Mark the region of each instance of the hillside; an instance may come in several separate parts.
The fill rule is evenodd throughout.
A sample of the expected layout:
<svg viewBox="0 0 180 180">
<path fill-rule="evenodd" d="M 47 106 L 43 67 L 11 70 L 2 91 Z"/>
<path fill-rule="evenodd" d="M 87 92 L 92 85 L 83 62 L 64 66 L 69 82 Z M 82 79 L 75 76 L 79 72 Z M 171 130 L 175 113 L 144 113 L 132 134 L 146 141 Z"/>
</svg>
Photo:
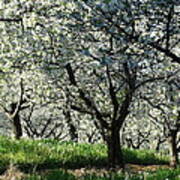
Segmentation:
<svg viewBox="0 0 180 180">
<path fill-rule="evenodd" d="M 81 178 L 85 180 L 90 180 L 103 179 L 101 180 L 112 179 L 112 175 L 116 179 L 122 179 L 126 176 L 132 176 L 131 179 L 139 179 L 145 176 L 147 176 L 149 180 L 158 178 L 158 180 L 168 177 L 172 179 L 178 179 L 178 174 L 180 174 L 180 169 L 173 170 L 168 167 L 168 157 L 166 156 L 159 155 L 152 151 L 146 150 L 137 150 L 123 149 L 125 160 L 125 170 L 124 174 L 119 168 L 112 170 L 116 172 L 108 169 L 106 153 L 106 146 L 102 144 L 88 144 L 68 142 L 61 142 L 54 140 L 28 140 L 24 139 L 20 140 L 13 140 L 6 137 L 0 137 L 0 170 L 2 175 L 1 177 L 8 180 L 12 176 L 16 177 L 20 176 L 23 180 L 38 180 L 42 179 L 47 180 L 69 179 L 72 180 L 76 178 Z"/>
</svg>

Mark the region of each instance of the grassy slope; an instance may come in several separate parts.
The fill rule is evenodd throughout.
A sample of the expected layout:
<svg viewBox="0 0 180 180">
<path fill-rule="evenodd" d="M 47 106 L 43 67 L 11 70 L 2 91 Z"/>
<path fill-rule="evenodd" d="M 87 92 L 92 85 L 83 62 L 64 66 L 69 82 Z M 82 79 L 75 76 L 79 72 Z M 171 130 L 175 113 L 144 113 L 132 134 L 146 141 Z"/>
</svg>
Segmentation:
<svg viewBox="0 0 180 180">
<path fill-rule="evenodd" d="M 9 139 L 6 137 L 0 137 L 0 172 L 5 171 L 11 163 L 23 171 L 31 173 L 31 172 L 39 169 L 72 168 L 76 168 L 97 166 L 101 167 L 107 165 L 106 158 L 107 160 L 106 153 L 107 150 L 105 145 L 101 144 L 92 145 L 88 144 L 77 144 L 69 142 L 60 142 L 53 140 L 35 140 L 37 141 L 29 140 L 20 140 L 20 141 Z M 154 164 L 164 164 L 168 163 L 168 157 L 161 157 L 155 154 L 154 152 L 145 150 L 136 151 L 134 150 L 124 149 L 124 155 L 126 163 L 141 164 L 147 164 L 145 165 Z M 61 179 L 60 176 L 66 176 L 62 178 L 65 179 L 67 175 L 68 179 L 74 179 L 73 176 L 59 171 L 55 171 L 47 175 L 46 179 L 50 180 L 49 176 L 57 176 L 56 180 Z M 41 178 L 40 176 L 34 176 L 34 180 L 39 179 L 45 179 L 45 177 Z M 86 179 L 93 179 L 92 175 L 91 177 L 87 176 Z M 119 174 L 118 179 L 121 178 Z M 33 175 L 29 178 L 32 179 Z M 169 174 L 173 174 L 170 171 Z M 106 180 L 108 177 L 107 178 L 101 180 Z M 162 172 L 159 173 L 162 174 Z"/>
<path fill-rule="evenodd" d="M 36 166 L 38 168 L 54 168 L 58 167 L 73 168 L 78 168 L 86 166 L 102 166 L 106 165 L 106 152 L 107 150 L 105 145 L 101 144 L 92 145 L 90 144 L 78 144 L 67 142 L 60 142 L 53 140 L 35 140 L 37 141 L 29 140 L 20 140 L 20 141 L 9 139 L 5 137 L 0 137 L 0 169 L 1 169 L 10 164 L 14 164 L 22 168 L 32 168 Z M 136 151 L 134 150 L 124 149 L 124 155 L 126 163 L 143 164 L 164 164 L 168 161 L 167 157 L 161 157 L 156 155 L 153 151 L 141 150 Z"/>
</svg>

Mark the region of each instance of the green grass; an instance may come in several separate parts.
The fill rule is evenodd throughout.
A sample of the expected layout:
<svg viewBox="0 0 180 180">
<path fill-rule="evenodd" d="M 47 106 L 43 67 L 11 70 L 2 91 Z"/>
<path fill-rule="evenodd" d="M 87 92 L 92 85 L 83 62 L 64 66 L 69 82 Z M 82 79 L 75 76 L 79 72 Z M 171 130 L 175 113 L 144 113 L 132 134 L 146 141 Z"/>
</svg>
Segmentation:
<svg viewBox="0 0 180 180">
<path fill-rule="evenodd" d="M 124 157 L 124 158 L 126 162 L 126 163 L 130 163 L 142 165 L 153 165 L 164 164 L 168 164 L 169 160 L 169 157 L 164 155 L 165 156 L 159 155 L 153 150 L 141 150 L 127 149 L 123 149 Z"/>
<path fill-rule="evenodd" d="M 37 141 L 29 140 L 18 140 L 20 141 L 9 139 L 6 137 L 0 137 L 0 170 L 1 172 L 5 169 L 11 164 L 18 166 L 22 170 L 31 170 L 35 168 L 39 169 L 52 168 L 62 167 L 67 168 L 77 168 L 82 167 L 87 165 L 93 166 L 98 165 L 96 166 L 101 166 L 105 164 L 106 158 L 106 149 L 104 145 L 97 145 L 81 144 L 77 144 L 70 142 L 60 142 L 52 140 L 35 140 Z"/>
<path fill-rule="evenodd" d="M 65 173 L 67 172 L 61 171 L 56 170 L 52 172 L 47 175 L 43 176 L 41 175 L 37 175 L 33 174 L 35 175 L 30 175 L 24 178 L 23 180 L 76 180 L 75 176 L 74 176 L 71 174 Z"/>
<path fill-rule="evenodd" d="M 159 170 L 153 173 L 151 172 L 146 172 L 139 174 L 130 174 L 128 179 L 127 175 L 118 173 L 109 173 L 103 176 L 97 176 L 97 174 L 87 174 L 79 178 L 75 177 L 74 175 L 69 173 L 65 170 L 59 170 L 59 168 L 68 169 L 87 167 L 101 167 L 107 165 L 107 149 L 105 145 L 101 144 L 95 144 L 95 145 L 79 143 L 67 142 L 60 142 L 56 140 L 28 140 L 24 139 L 20 140 L 14 140 L 7 137 L 0 137 L 0 173 L 3 173 L 11 164 L 27 174 L 23 180 L 78 180 L 76 179 L 85 180 L 125 180 L 123 179 L 134 180 L 180 180 L 180 167 L 176 170 Z M 157 155 L 154 151 L 144 150 L 137 150 L 123 149 L 123 152 L 126 163 L 141 164 L 145 165 L 156 164 L 168 164 L 168 157 L 162 156 Z M 46 171 L 47 169 L 47 173 L 42 173 Z"/>
<path fill-rule="evenodd" d="M 92 166 L 96 165 L 101 166 L 105 164 L 106 156 L 106 150 L 104 145 L 95 145 L 93 146 L 89 144 L 77 144 L 73 143 L 61 142 L 49 140 L 35 140 L 37 141 L 29 140 L 19 140 L 21 141 L 7 139 L 6 137 L 0 137 L 0 162 L 4 162 L 2 167 L 0 163 L 0 169 L 2 169 L 10 164 L 13 164 L 19 167 L 20 169 L 25 170 L 27 169 L 30 170 L 35 167 L 38 169 L 63 167 L 66 168 L 77 168 L 85 166 L 88 164 Z"/>
<path fill-rule="evenodd" d="M 168 169 L 164 170 L 159 170 L 155 173 L 154 174 L 150 174 L 146 177 L 148 177 L 147 180 L 180 180 L 180 168 L 179 168 L 175 170 L 169 170 L 171 169 L 167 170 Z"/>
<path fill-rule="evenodd" d="M 137 175 L 126 175 L 118 173 L 111 173 L 105 176 L 90 175 L 86 175 L 78 178 L 73 175 L 68 173 L 64 171 L 53 171 L 47 175 L 45 176 L 35 175 L 31 175 L 23 179 L 24 180 L 126 180 L 124 179 L 131 180 L 179 180 L 180 178 L 180 169 L 176 169 L 178 170 L 159 170 L 153 173 L 149 173 L 147 172 Z"/>
<path fill-rule="evenodd" d="M 51 169 L 59 167 L 62 168 L 78 168 L 90 166 L 90 167 L 94 166 L 99 167 L 107 165 L 107 150 L 105 145 L 101 144 L 97 144 L 93 145 L 89 144 L 79 144 L 71 142 L 60 142 L 56 140 L 29 140 L 25 139 L 19 140 L 15 140 L 5 137 L 0 137 L 0 172 L 2 173 L 11 164 L 15 165 L 23 171 L 28 172 L 32 172 L 35 168 L 36 170 L 43 169 Z M 168 157 L 161 157 L 157 155 L 152 151 L 142 150 L 134 150 L 124 149 L 123 152 L 126 163 L 143 164 L 147 165 L 152 164 L 164 164 L 168 163 Z"/>
</svg>

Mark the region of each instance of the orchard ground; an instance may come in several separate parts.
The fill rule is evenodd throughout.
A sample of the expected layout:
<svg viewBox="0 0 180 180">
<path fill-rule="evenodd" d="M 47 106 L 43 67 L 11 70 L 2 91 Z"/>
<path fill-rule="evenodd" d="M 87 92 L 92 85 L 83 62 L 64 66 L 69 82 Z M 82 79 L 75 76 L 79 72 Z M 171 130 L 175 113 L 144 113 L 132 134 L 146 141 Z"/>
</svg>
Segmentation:
<svg viewBox="0 0 180 180">
<path fill-rule="evenodd" d="M 180 170 L 179 166 L 176 170 L 170 168 L 168 164 L 169 159 L 168 156 L 161 155 L 149 150 L 139 150 L 123 149 L 123 151 L 125 162 L 125 169 L 123 172 L 120 168 L 108 170 L 107 165 L 107 161 L 106 146 L 102 144 L 91 144 L 67 142 L 61 142 L 54 140 L 28 140 L 24 139 L 20 140 L 13 140 L 6 137 L 0 137 L 0 169 L 1 175 L 0 179 L 9 180 L 13 179 L 32 180 L 73 180 L 77 179 L 88 180 L 106 180 L 115 179 L 119 180 L 124 179 L 136 180 L 140 179 L 153 180 L 162 180 L 166 179 L 173 180 L 178 180 L 180 177 Z"/>
</svg>

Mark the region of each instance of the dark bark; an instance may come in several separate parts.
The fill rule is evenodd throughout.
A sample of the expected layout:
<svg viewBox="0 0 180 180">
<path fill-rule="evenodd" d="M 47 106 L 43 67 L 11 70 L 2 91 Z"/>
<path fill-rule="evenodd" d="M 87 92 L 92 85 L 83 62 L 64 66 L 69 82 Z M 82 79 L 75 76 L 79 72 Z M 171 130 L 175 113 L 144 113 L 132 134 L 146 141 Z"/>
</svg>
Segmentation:
<svg viewBox="0 0 180 180">
<path fill-rule="evenodd" d="M 177 167 L 178 161 L 178 153 L 176 140 L 177 138 L 177 131 L 175 130 L 171 130 L 169 137 L 170 151 L 171 152 L 170 165 L 171 166 L 175 168 Z"/>
<path fill-rule="evenodd" d="M 123 168 L 124 168 L 123 156 L 121 147 L 120 138 L 119 130 L 112 129 L 109 133 L 108 142 L 107 140 L 108 154 L 108 166 L 112 168 L 118 167 Z"/>
<path fill-rule="evenodd" d="M 69 129 L 70 133 L 70 136 L 72 141 L 77 142 L 78 142 L 78 134 L 74 125 L 72 124 L 70 124 L 70 131 Z"/>
<path fill-rule="evenodd" d="M 66 110 L 68 111 L 64 112 L 65 116 L 67 120 L 67 123 L 69 127 L 69 132 L 71 140 L 71 141 L 78 142 L 78 133 L 76 128 L 73 123 L 71 116 L 71 114 L 70 110 Z"/>
<path fill-rule="evenodd" d="M 11 111 L 9 111 L 9 115 L 10 115 L 12 120 L 13 128 L 14 135 L 16 139 L 20 139 L 22 137 L 23 133 L 21 121 L 19 113 L 19 111 L 17 111 L 14 115 L 14 111 L 15 112 L 17 107 L 17 103 L 12 103 L 11 106 Z"/>
<path fill-rule="evenodd" d="M 13 128 L 14 134 L 16 139 L 20 139 L 21 138 L 23 134 L 22 127 L 19 115 L 18 113 L 12 120 L 13 120 Z"/>
<path fill-rule="evenodd" d="M 113 116 L 109 115 L 108 117 L 104 115 L 104 113 L 100 111 L 95 102 L 93 98 L 89 96 L 88 92 L 79 87 L 75 77 L 74 72 L 71 66 L 71 64 L 67 64 L 66 68 L 69 78 L 70 84 L 78 88 L 79 97 L 82 101 L 83 100 L 88 110 L 85 110 L 81 108 L 75 108 L 81 112 L 87 112 L 91 111 L 98 121 L 100 126 L 101 134 L 103 138 L 107 145 L 108 151 L 108 166 L 112 168 L 116 167 L 120 167 L 122 168 L 124 167 L 123 156 L 121 148 L 120 137 L 120 130 L 126 118 L 129 113 L 129 107 L 132 100 L 132 96 L 135 90 L 136 70 L 136 69 L 130 70 L 127 63 L 124 63 L 124 69 L 126 77 L 126 80 L 128 85 L 126 89 L 126 93 L 123 102 L 121 102 L 121 107 L 116 96 L 116 94 L 115 87 L 112 80 L 111 73 L 108 66 L 107 65 L 106 71 L 108 83 L 109 87 L 108 86 L 109 93 L 113 107 Z"/>
<path fill-rule="evenodd" d="M 10 105 L 9 109 L 2 105 L 2 104 L 0 105 L 3 109 L 5 113 L 9 119 L 12 123 L 14 135 L 16 139 L 20 139 L 23 134 L 23 130 L 21 122 L 20 112 L 25 109 L 29 108 L 30 106 L 31 105 L 25 103 L 28 103 L 28 98 L 29 100 L 28 94 L 25 98 L 24 96 L 24 92 L 25 94 L 24 89 L 23 80 L 21 77 L 20 86 L 20 94 L 19 101 L 15 102 L 12 102 Z M 0 19 L 1 22 L 3 20 L 1 19 Z M 11 21 L 11 19 L 8 20 Z M 16 22 L 16 19 L 15 20 Z"/>
<path fill-rule="evenodd" d="M 0 21 L 5 22 L 21 22 L 22 20 L 22 18 L 0 18 Z"/>
<path fill-rule="evenodd" d="M 158 137 L 158 141 L 155 149 L 158 153 L 160 150 L 161 143 L 162 145 L 165 141 L 166 143 L 166 138 L 162 138 L 162 140 L 160 136 Z"/>
<path fill-rule="evenodd" d="M 67 121 L 67 124 L 69 128 L 69 133 L 71 140 L 71 141 L 76 142 L 78 142 L 78 132 L 76 127 L 73 122 L 71 115 L 71 111 L 72 105 L 70 99 L 70 92 L 68 88 L 65 90 L 67 91 L 66 96 L 66 103 L 65 108 L 63 112 L 63 114 L 64 114 Z M 70 67 L 70 68 L 72 72 L 71 65 Z M 75 77 L 74 80 L 75 82 Z M 76 82 L 75 83 L 76 85 Z"/>
</svg>

